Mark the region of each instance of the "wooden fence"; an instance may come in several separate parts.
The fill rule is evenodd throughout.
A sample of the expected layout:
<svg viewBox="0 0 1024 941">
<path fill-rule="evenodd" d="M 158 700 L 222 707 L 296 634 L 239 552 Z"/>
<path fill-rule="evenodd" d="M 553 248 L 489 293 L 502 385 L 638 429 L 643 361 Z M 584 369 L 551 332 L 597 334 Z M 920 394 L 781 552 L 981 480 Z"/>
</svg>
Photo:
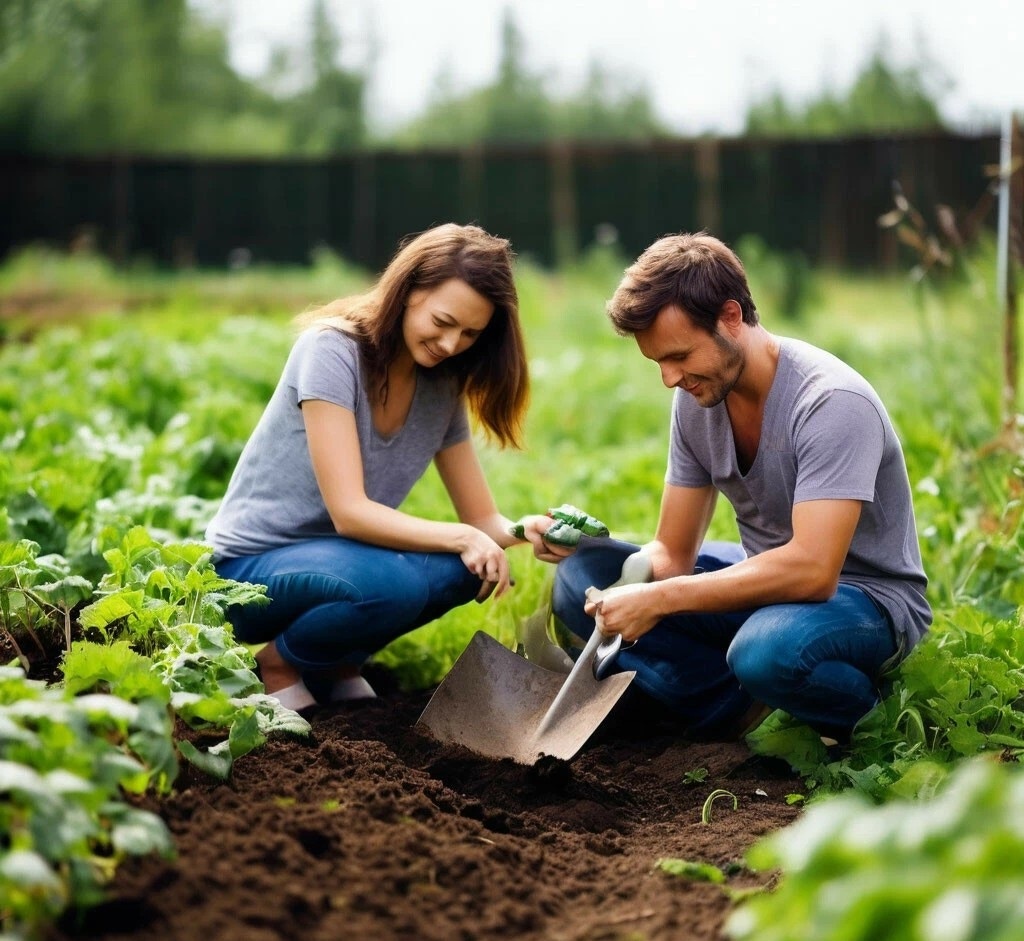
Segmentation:
<svg viewBox="0 0 1024 941">
<path fill-rule="evenodd" d="M 704 228 L 731 242 L 747 234 L 759 235 L 772 250 L 802 253 L 810 263 L 860 268 L 886 268 L 898 263 L 899 243 L 876 222 L 891 206 L 894 181 L 925 215 L 943 203 L 959 214 L 973 208 L 989 183 L 984 168 L 999 160 L 999 134 L 973 136 L 936 134 L 813 141 L 702 138 L 641 144 L 486 147 L 411 152 L 380 150 L 315 159 L 207 159 L 125 156 L 100 158 L 0 156 L 0 257 L 27 243 L 41 242 L 66 247 L 85 237 L 119 262 L 142 256 L 160 265 L 224 266 L 239 258 L 276 263 L 305 263 L 321 244 L 370 270 L 383 267 L 401 237 L 443 221 L 475 222 L 510 239 L 518 253 L 550 266 L 568 259 L 595 242 L 616 240 L 625 255 L 634 256 L 661 234 Z"/>
</svg>

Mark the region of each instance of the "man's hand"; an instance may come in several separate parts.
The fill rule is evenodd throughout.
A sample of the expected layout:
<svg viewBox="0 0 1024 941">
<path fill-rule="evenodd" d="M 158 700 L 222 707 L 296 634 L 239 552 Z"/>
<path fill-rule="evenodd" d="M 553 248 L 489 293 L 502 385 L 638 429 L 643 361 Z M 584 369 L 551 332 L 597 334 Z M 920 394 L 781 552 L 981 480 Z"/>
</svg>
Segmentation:
<svg viewBox="0 0 1024 941">
<path fill-rule="evenodd" d="M 611 588 L 601 592 L 594 592 L 585 603 L 583 611 L 596 620 L 602 633 L 609 635 L 620 634 L 625 642 L 635 641 L 652 629 L 665 615 L 657 605 L 658 583 L 642 583 Z"/>
</svg>

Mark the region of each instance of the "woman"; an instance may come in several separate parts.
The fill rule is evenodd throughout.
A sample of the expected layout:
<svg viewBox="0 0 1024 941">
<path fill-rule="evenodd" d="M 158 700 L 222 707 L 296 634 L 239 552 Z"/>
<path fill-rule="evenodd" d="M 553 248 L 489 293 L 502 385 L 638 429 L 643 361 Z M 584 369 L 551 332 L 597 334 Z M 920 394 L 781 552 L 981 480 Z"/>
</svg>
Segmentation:
<svg viewBox="0 0 1024 941">
<path fill-rule="evenodd" d="M 267 692 L 292 709 L 375 695 L 359 672 L 364 660 L 399 636 L 468 601 L 500 596 L 511 584 L 505 548 L 522 541 L 510 535 L 511 522 L 498 512 L 474 449 L 466 413 L 467 404 L 490 438 L 517 448 L 528 395 L 528 378 L 509 243 L 474 226 L 446 224 L 422 233 L 402 246 L 373 288 L 365 294 L 336 301 L 299 319 L 305 328 L 293 348 L 273 396 L 240 457 L 219 510 L 206 531 L 221 576 L 268 586 L 270 605 L 249 606 L 229 612 L 239 640 L 267 644 L 256 655 Z M 397 509 L 433 459 L 460 522 L 441 522 L 412 516 Z M 525 537 L 540 560 L 558 561 L 541 539 L 552 520 L 540 515 L 525 518 Z"/>
</svg>

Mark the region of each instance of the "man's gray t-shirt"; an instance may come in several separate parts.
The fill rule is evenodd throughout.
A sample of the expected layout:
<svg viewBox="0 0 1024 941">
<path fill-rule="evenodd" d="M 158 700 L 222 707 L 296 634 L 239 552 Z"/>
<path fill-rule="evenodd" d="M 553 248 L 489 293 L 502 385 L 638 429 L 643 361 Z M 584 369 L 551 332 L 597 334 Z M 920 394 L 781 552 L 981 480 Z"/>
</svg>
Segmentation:
<svg viewBox="0 0 1024 941">
<path fill-rule="evenodd" d="M 218 558 L 252 555 L 305 539 L 335 535 L 335 530 L 316 481 L 309 452 L 300 403 L 315 399 L 333 403 L 354 412 L 362 458 L 365 492 L 370 499 L 396 509 L 439 451 L 467 439 L 470 433 L 465 408 L 454 379 L 438 371 L 418 370 L 413 402 L 403 428 L 386 438 L 375 430 L 360 363 L 359 342 L 352 336 L 333 328 L 316 325 L 304 331 L 293 346 L 278 385 L 240 457 L 221 505 L 205 533 Z"/>
<path fill-rule="evenodd" d="M 766 400 L 758 452 L 746 475 L 740 472 L 731 425 L 725 403 L 705 409 L 690 395 L 677 388 L 673 405 L 670 450 L 666 483 L 682 487 L 715 486 L 734 507 L 744 550 L 749 557 L 787 543 L 792 537 L 792 511 L 794 503 L 827 499 L 862 500 L 862 511 L 839 581 L 858 586 L 889 614 L 898 633 L 905 635 L 907 650 L 916 643 L 931 622 L 931 611 L 925 596 L 927 582 L 921 560 L 908 477 L 902 449 L 883 404 L 868 382 L 853 369 L 830 354 L 801 341 L 782 338 L 776 375 Z"/>
</svg>

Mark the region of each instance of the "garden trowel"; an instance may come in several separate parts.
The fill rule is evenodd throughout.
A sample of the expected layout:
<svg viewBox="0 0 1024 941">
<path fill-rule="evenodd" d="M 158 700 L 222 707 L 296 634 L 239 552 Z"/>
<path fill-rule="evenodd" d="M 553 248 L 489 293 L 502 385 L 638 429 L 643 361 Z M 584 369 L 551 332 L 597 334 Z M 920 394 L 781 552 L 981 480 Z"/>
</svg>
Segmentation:
<svg viewBox="0 0 1024 941">
<path fill-rule="evenodd" d="M 548 669 L 512 651 L 484 632 L 477 632 L 432 696 L 416 725 L 442 743 L 456 743 L 487 757 L 506 758 L 531 766 L 544 754 L 567 761 L 575 755 L 595 731 L 627 689 L 635 674 L 631 672 L 606 675 L 617 655 L 621 637 L 602 635 L 599 623 L 567 676 L 556 659 L 557 669 Z M 641 551 L 627 557 L 616 585 L 650 580 L 650 561 Z M 587 596 L 596 601 L 602 592 L 590 588 Z"/>
</svg>

